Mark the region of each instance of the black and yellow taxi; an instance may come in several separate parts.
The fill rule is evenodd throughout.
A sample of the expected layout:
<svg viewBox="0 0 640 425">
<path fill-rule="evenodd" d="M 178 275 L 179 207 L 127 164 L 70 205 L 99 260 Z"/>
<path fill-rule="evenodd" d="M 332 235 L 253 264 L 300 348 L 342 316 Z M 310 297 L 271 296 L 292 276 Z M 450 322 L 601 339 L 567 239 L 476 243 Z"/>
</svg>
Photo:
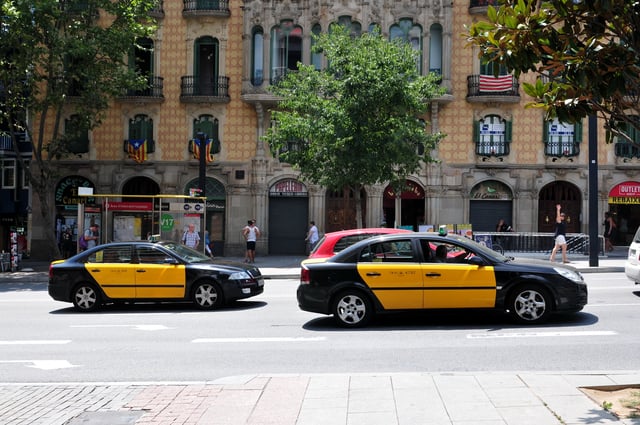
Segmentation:
<svg viewBox="0 0 640 425">
<path fill-rule="evenodd" d="M 73 303 L 77 310 L 86 312 L 95 310 L 105 303 L 145 301 L 192 301 L 199 309 L 213 309 L 232 301 L 252 297 L 264 291 L 264 279 L 259 269 L 253 265 L 214 260 L 199 252 L 174 242 L 135 241 L 110 243 L 97 246 L 67 259 L 52 262 L 49 269 L 48 293 L 55 300 Z"/>
<path fill-rule="evenodd" d="M 434 233 L 413 233 L 378 236 L 359 242 L 323 262 L 303 262 L 301 269 L 301 280 L 297 290 L 297 299 L 300 308 L 305 311 L 333 315 L 339 325 L 347 327 L 365 326 L 377 312 L 423 309 L 501 309 L 511 315 L 517 322 L 536 324 L 545 321 L 552 312 L 579 312 L 587 303 L 588 293 L 586 284 L 581 274 L 571 266 L 530 259 L 515 259 L 504 256 L 466 237 Z"/>
</svg>

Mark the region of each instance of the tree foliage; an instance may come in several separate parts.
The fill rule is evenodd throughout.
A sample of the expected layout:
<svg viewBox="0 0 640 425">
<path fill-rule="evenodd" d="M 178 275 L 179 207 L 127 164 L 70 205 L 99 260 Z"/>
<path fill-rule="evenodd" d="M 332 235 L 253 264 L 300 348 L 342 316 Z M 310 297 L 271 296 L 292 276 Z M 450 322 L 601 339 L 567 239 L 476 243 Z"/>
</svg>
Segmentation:
<svg viewBox="0 0 640 425">
<path fill-rule="evenodd" d="M 52 255 L 57 258 L 59 254 L 53 231 L 53 186 L 59 177 L 56 161 L 69 155 L 69 135 L 64 134 L 64 118 L 75 115 L 76 131 L 85 132 L 98 126 L 110 99 L 132 88 L 142 88 L 147 80 L 127 66 L 127 57 L 138 38 L 153 34 L 156 25 L 148 18 L 148 12 L 156 5 L 157 0 L 132 0 L 122 1 L 100 0 L 3 0 L 0 12 L 0 128 L 11 135 L 19 158 L 17 136 L 26 133 L 33 146 L 33 157 L 30 164 L 23 164 L 33 191 L 40 201 L 41 211 Z"/>
<path fill-rule="evenodd" d="M 357 196 L 363 186 L 383 182 L 404 183 L 406 177 L 419 169 L 422 162 L 431 162 L 430 152 L 443 135 L 427 133 L 425 122 L 419 118 L 426 112 L 429 100 L 443 93 L 436 75 L 420 76 L 417 69 L 418 54 L 408 43 L 387 41 L 378 33 L 367 33 L 354 38 L 342 26 L 334 25 L 328 34 L 322 34 L 316 39 L 315 50 L 325 55 L 328 65 L 326 69 L 317 70 L 312 66 L 298 64 L 298 70 L 287 74 L 271 91 L 282 99 L 277 110 L 273 111 L 274 126 L 269 129 L 265 137 L 274 153 L 279 153 L 280 159 L 294 166 L 305 180 L 333 189 L 351 188 Z"/>
<path fill-rule="evenodd" d="M 469 25 L 467 37 L 470 43 L 479 47 L 481 60 L 504 65 L 518 77 L 520 73 L 533 72 L 540 76 L 534 84 L 523 84 L 524 91 L 536 100 L 527 106 L 543 108 L 548 119 L 557 118 L 564 122 L 574 122 L 591 114 L 596 114 L 604 118 L 610 133 L 625 137 L 624 129 L 629 126 L 638 127 L 639 122 L 631 116 L 640 114 L 640 4 L 635 0 L 503 0 L 498 8 L 488 7 L 487 20 Z"/>
</svg>

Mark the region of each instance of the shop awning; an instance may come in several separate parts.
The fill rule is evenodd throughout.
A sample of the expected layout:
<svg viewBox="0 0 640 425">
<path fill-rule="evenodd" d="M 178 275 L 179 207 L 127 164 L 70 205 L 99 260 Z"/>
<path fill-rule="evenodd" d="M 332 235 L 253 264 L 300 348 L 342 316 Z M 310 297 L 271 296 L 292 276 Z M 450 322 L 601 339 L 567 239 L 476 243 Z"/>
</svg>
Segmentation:
<svg viewBox="0 0 640 425">
<path fill-rule="evenodd" d="M 610 190 L 608 200 L 608 204 L 636 204 L 640 205 L 640 182 L 631 181 L 627 181 L 619 184 L 615 186 Z"/>
</svg>

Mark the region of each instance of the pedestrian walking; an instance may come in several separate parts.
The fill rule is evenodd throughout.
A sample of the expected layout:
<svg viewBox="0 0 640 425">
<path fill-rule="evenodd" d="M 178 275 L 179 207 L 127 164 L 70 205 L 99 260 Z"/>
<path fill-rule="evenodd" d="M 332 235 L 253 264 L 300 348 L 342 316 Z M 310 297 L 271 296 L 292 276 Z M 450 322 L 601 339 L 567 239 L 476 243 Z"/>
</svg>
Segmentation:
<svg viewBox="0 0 640 425">
<path fill-rule="evenodd" d="M 197 249 L 198 245 L 199 245 L 200 239 L 198 232 L 195 231 L 195 224 L 191 222 L 188 226 L 188 230 L 184 232 L 182 239 L 182 243 L 186 246 L 193 249 Z"/>
<path fill-rule="evenodd" d="M 305 240 L 307 243 L 307 254 L 310 254 L 313 249 L 318 241 L 319 239 L 319 232 L 317 227 L 316 226 L 314 221 L 310 221 L 310 226 L 306 236 Z"/>
<path fill-rule="evenodd" d="M 255 220 L 248 220 L 247 225 L 243 229 L 242 233 L 244 238 L 246 242 L 246 250 L 244 262 L 248 263 L 255 263 L 255 255 L 256 243 L 261 234 L 259 228 L 255 224 Z"/>
<path fill-rule="evenodd" d="M 555 243 L 551 253 L 550 259 L 551 263 L 555 261 L 555 256 L 559 248 L 562 252 L 562 259 L 563 263 L 569 263 L 567 256 L 566 228 L 565 218 L 565 214 L 561 210 L 561 205 L 557 203 L 556 208 L 556 221 L 554 239 Z"/>
<path fill-rule="evenodd" d="M 212 258 L 213 258 L 212 252 L 210 246 L 210 242 L 211 244 L 209 232 L 208 230 L 205 230 L 204 238 L 205 240 L 205 251 L 206 255 Z"/>
<path fill-rule="evenodd" d="M 85 241 L 86 245 L 86 249 L 94 248 L 97 244 L 99 239 L 99 227 L 96 223 L 92 223 L 89 228 L 84 232 L 83 237 Z"/>
</svg>

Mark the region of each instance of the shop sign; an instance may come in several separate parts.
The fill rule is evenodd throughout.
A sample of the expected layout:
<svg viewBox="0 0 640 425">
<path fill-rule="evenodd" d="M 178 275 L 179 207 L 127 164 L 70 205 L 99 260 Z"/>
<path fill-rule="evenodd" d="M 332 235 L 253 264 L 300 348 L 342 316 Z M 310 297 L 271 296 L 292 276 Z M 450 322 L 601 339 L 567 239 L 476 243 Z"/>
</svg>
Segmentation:
<svg viewBox="0 0 640 425">
<path fill-rule="evenodd" d="M 67 176 L 59 182 L 55 189 L 55 202 L 56 206 L 65 206 L 76 205 L 82 203 L 92 204 L 95 203 L 95 198 L 88 196 L 78 196 L 78 189 L 80 187 L 93 188 L 94 186 L 92 182 L 84 177 L 80 176 Z"/>
<path fill-rule="evenodd" d="M 207 201 L 206 206 L 207 210 L 220 211 L 224 211 L 225 209 L 225 202 L 223 201 Z"/>
<path fill-rule="evenodd" d="M 105 204 L 105 209 L 113 211 L 152 211 L 152 202 L 128 202 L 110 201 L 106 201 Z"/>
<path fill-rule="evenodd" d="M 201 214 L 205 212 L 205 203 L 169 203 L 169 211 L 175 212 L 192 213 Z"/>
<path fill-rule="evenodd" d="M 424 199 L 425 195 L 424 190 L 416 183 L 407 179 L 405 186 L 401 195 L 401 199 Z M 394 198 L 396 195 L 394 189 L 390 185 L 385 188 L 384 194 L 384 198 Z"/>
<path fill-rule="evenodd" d="M 493 180 L 489 180 L 478 184 L 471 190 L 470 199 L 475 200 L 512 200 L 511 191 L 508 186 L 501 182 Z"/>
<path fill-rule="evenodd" d="M 268 194 L 272 197 L 286 197 L 307 196 L 308 192 L 304 184 L 296 180 L 292 179 L 285 179 L 278 182 L 271 186 Z"/>
<path fill-rule="evenodd" d="M 640 183 L 632 181 L 628 181 L 619 184 L 612 188 L 609 194 L 609 198 L 608 200 L 609 204 L 633 204 L 640 205 Z"/>
</svg>

